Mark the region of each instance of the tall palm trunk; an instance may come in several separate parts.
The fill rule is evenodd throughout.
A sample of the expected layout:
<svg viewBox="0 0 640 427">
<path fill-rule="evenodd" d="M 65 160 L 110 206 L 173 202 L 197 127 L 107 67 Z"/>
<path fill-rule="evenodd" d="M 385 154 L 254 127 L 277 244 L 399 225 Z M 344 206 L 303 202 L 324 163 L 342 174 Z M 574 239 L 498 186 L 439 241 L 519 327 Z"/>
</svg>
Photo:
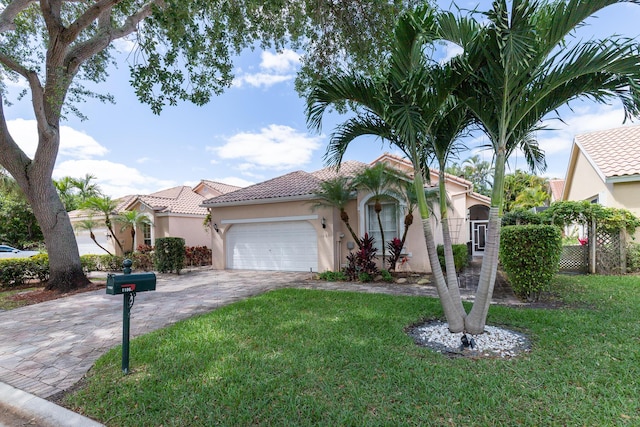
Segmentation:
<svg viewBox="0 0 640 427">
<path fill-rule="evenodd" d="M 501 228 L 502 206 L 504 198 L 504 182 L 506 158 L 504 149 L 497 151 L 495 163 L 494 185 L 492 195 L 488 227 L 486 247 L 484 254 L 483 259 L 476 296 L 473 307 L 465 321 L 466 325 L 465 328 L 469 333 L 476 334 L 483 333 L 497 275 L 497 271 Z"/>
<path fill-rule="evenodd" d="M 386 253 L 384 231 L 380 213 L 382 210 L 382 204 L 377 199 L 374 207 L 376 214 L 381 236 L 382 256 L 382 269 L 386 269 Z"/>
<path fill-rule="evenodd" d="M 97 240 L 95 235 L 92 230 L 89 230 L 90 234 L 90 238 L 93 240 L 95 244 L 110 255 L 112 255 L 110 251 L 103 247 Z"/>
<path fill-rule="evenodd" d="M 460 316 L 466 317 L 466 312 L 462 303 L 457 275 L 452 247 L 452 242 L 448 220 L 448 210 L 446 192 L 444 165 L 440 165 L 439 180 L 439 186 L 440 210 L 443 240 L 444 253 L 447 285 L 453 302 L 458 310 Z"/>
<path fill-rule="evenodd" d="M 428 207 L 424 190 L 424 184 L 422 176 L 422 170 L 419 164 L 413 164 L 416 171 L 414 179 L 414 184 L 417 196 L 419 209 L 422 221 L 423 232 L 433 276 L 446 319 L 447 319 L 448 327 L 451 332 L 460 332 L 464 331 L 464 318 L 460 313 L 459 309 L 454 301 L 447 285 L 438 259 L 434 236 L 431 226 Z"/>
<path fill-rule="evenodd" d="M 353 239 L 357 246 L 360 248 L 361 246 L 360 240 L 357 235 L 352 228 L 349 221 L 349 217 L 345 210 L 344 209 L 340 209 L 340 215 L 342 220 L 345 224 Z"/>
</svg>

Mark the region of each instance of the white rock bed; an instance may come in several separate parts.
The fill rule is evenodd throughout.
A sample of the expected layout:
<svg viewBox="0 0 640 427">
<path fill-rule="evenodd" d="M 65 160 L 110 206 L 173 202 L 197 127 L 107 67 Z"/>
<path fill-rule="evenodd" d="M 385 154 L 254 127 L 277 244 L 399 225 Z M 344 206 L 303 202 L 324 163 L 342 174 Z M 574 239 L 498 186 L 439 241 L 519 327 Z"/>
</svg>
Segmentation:
<svg viewBox="0 0 640 427">
<path fill-rule="evenodd" d="M 509 358 L 530 350 L 530 342 L 525 335 L 510 330 L 492 326 L 485 326 L 485 333 L 478 335 L 467 334 L 467 338 L 475 340 L 475 348 L 462 348 L 461 340 L 463 333 L 450 333 L 446 323 L 434 321 L 420 326 L 413 327 L 409 332 L 418 345 L 424 346 L 446 354 Z"/>
</svg>

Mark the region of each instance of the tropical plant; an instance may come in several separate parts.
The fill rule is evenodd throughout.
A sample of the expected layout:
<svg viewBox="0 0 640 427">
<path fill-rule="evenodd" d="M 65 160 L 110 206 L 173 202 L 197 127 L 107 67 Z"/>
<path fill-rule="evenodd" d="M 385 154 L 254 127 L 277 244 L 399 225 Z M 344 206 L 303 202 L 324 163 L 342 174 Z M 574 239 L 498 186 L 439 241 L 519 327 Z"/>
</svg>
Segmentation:
<svg viewBox="0 0 640 427">
<path fill-rule="evenodd" d="M 489 218 L 489 230 L 477 294 L 472 310 L 465 320 L 465 329 L 472 333 L 480 333 L 484 330 L 497 270 L 500 239 L 500 219 L 503 207 L 505 166 L 510 155 L 517 147 L 523 151 L 528 164 L 533 169 L 544 170 L 545 164 L 541 152 L 533 137 L 535 131 L 544 127 L 542 120 L 560 107 L 579 98 L 587 98 L 602 103 L 618 98 L 625 109 L 626 118 L 640 114 L 640 74 L 638 46 L 634 40 L 613 36 L 606 39 L 585 41 L 572 37 L 577 28 L 585 24 L 585 20 L 607 6 L 618 3 L 640 3 L 636 1 L 604 0 L 572 0 L 561 2 L 538 0 L 512 0 L 510 8 L 505 0 L 494 0 L 490 10 L 481 14 L 481 19 L 444 12 L 439 15 L 439 33 L 442 38 L 460 46 L 465 53 L 458 56 L 461 69 L 473 70 L 456 89 L 455 93 L 476 116 L 488 138 L 494 153 L 494 175 Z"/>
<path fill-rule="evenodd" d="M 114 221 L 121 225 L 120 231 L 122 232 L 130 228 L 131 240 L 131 251 L 129 252 L 134 252 L 135 246 L 135 241 L 136 229 L 141 226 L 146 225 L 152 226 L 152 222 L 148 216 L 138 211 L 124 211 L 114 216 Z"/>
<path fill-rule="evenodd" d="M 382 221 L 381 214 L 383 207 L 382 200 L 390 195 L 395 195 L 399 188 L 408 178 L 399 171 L 391 168 L 382 162 L 375 165 L 364 169 L 354 177 L 353 185 L 359 190 L 364 190 L 369 192 L 374 202 L 374 210 L 376 214 L 379 229 L 382 251 L 382 267 L 386 268 L 386 255 L 384 227 Z"/>
<path fill-rule="evenodd" d="M 124 253 L 124 249 L 113 228 L 112 215 L 114 215 L 118 204 L 118 201 L 112 199 L 108 196 L 104 196 L 100 197 L 91 197 L 86 200 L 82 207 L 96 213 L 102 214 L 104 218 L 104 223 L 122 253 Z"/>
<path fill-rule="evenodd" d="M 473 183 L 474 191 L 485 196 L 489 196 L 491 192 L 493 168 L 490 162 L 482 159 L 480 155 L 476 154 L 464 160 L 460 164 L 454 161 L 445 168 L 446 172 L 455 176 L 461 177 Z"/>
<path fill-rule="evenodd" d="M 75 223 L 74 226 L 76 230 L 85 230 L 89 231 L 90 237 L 98 247 L 99 247 L 110 255 L 114 255 L 110 251 L 101 245 L 97 240 L 93 230 L 94 229 L 99 226 L 99 223 L 90 216 L 89 218 L 80 221 Z"/>
<path fill-rule="evenodd" d="M 367 282 L 371 280 L 377 275 L 379 271 L 376 265 L 375 260 L 377 250 L 374 245 L 374 238 L 366 233 L 358 242 L 358 250 L 354 252 L 350 252 L 347 258 L 347 265 L 344 270 L 344 272 L 349 279 L 353 281 L 356 280 Z"/>
<path fill-rule="evenodd" d="M 547 178 L 542 177 L 519 170 L 516 170 L 514 173 L 506 174 L 504 180 L 504 212 L 507 212 L 519 209 L 527 209 L 542 206 L 548 206 L 551 197 L 550 194 L 549 182 Z"/>
<path fill-rule="evenodd" d="M 341 219 L 345 224 L 355 242 L 359 245 L 360 239 L 351 227 L 348 214 L 345 209 L 348 203 L 355 198 L 355 187 L 352 179 L 344 176 L 338 176 L 338 177 L 324 181 L 320 183 L 320 188 L 313 193 L 315 199 L 312 203 L 312 209 L 329 206 L 339 209 Z"/>
<path fill-rule="evenodd" d="M 63 177 L 58 180 L 52 180 L 59 196 L 68 212 L 77 209 L 90 197 L 99 197 L 101 194 L 98 184 L 90 182 L 97 178 L 91 174 L 87 174 L 82 178 L 75 178 L 68 176 Z"/>
<path fill-rule="evenodd" d="M 461 302 L 458 289 L 449 290 L 438 261 L 434 236 L 430 220 L 431 214 L 424 189 L 426 160 L 426 141 L 431 135 L 433 123 L 439 113 L 450 98 L 450 94 L 462 75 L 454 72 L 450 64 L 429 63 L 424 54 L 424 42 L 434 38 L 435 16 L 427 5 L 413 13 L 401 16 L 395 28 L 393 49 L 386 64 L 378 75 L 368 76 L 353 70 L 341 71 L 316 82 L 307 100 L 307 116 L 310 127 L 319 129 L 323 114 L 329 106 L 346 102 L 357 105 L 356 115 L 338 126 L 332 135 L 325 157 L 330 164 L 339 164 L 349 144 L 357 137 L 363 135 L 377 135 L 402 150 L 414 167 L 414 185 L 428 254 L 436 286 L 451 330 L 460 331 L 464 329 L 464 309 Z"/>
</svg>

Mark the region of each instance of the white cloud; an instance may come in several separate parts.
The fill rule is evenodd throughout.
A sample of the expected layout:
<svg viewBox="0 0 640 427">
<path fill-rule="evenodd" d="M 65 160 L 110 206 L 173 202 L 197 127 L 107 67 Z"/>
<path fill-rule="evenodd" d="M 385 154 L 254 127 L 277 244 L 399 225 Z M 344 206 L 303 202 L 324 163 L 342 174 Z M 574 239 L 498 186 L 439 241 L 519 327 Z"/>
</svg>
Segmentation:
<svg viewBox="0 0 640 427">
<path fill-rule="evenodd" d="M 77 159 L 88 159 L 99 156 L 103 156 L 108 153 L 108 149 L 100 144 L 92 137 L 83 132 L 74 129 L 68 126 L 61 126 L 60 133 L 60 148 L 59 155 Z M 28 156 L 33 157 L 37 148 L 38 138 L 36 120 L 15 119 L 8 121 L 7 125 L 11 134 L 16 142 L 25 152 Z"/>
<path fill-rule="evenodd" d="M 453 43 L 449 42 L 444 42 L 442 47 L 443 51 L 444 58 L 439 62 L 443 63 L 447 62 L 456 56 L 460 55 L 464 52 L 463 48 Z"/>
<path fill-rule="evenodd" d="M 136 163 L 141 164 L 147 163 L 152 160 L 151 158 L 147 157 L 143 157 L 136 160 Z"/>
<path fill-rule="evenodd" d="M 293 51 L 288 49 L 286 49 L 281 52 L 274 54 L 268 51 L 263 51 L 261 56 L 262 60 L 260 64 L 260 67 L 265 70 L 272 70 L 278 73 L 287 73 L 295 71 L 300 62 L 300 55 Z"/>
<path fill-rule="evenodd" d="M 251 133 L 247 132 L 239 133 L 227 139 L 224 145 L 217 147 L 207 147 L 208 150 L 213 152 L 222 159 L 239 159 L 242 163 L 240 167 L 244 170 L 255 168 L 269 168 L 280 170 L 300 167 L 310 162 L 313 151 L 320 147 L 321 137 L 311 137 L 290 127 L 281 125 L 271 125 L 261 129 L 259 133 Z"/>
<path fill-rule="evenodd" d="M 234 79 L 233 84 L 234 87 L 241 87 L 245 84 L 255 87 L 269 87 L 279 83 L 295 79 L 295 74 L 291 74 L 279 75 L 263 73 L 257 73 L 255 74 L 249 74 L 243 75 Z"/>
<path fill-rule="evenodd" d="M 276 84 L 292 80 L 295 78 L 295 73 L 300 62 L 300 55 L 290 49 L 286 49 L 275 54 L 268 51 L 263 51 L 261 55 L 260 71 L 252 74 L 239 72 L 233 83 L 233 87 L 241 87 L 246 84 L 255 87 L 269 87 Z"/>
<path fill-rule="evenodd" d="M 255 182 L 245 180 L 241 178 L 237 177 L 226 177 L 224 178 L 214 178 L 213 181 L 223 183 L 240 187 L 246 187 L 255 184 Z"/>
<path fill-rule="evenodd" d="M 96 176 L 96 181 L 103 192 L 112 197 L 119 197 L 131 194 L 148 194 L 159 190 L 177 185 L 175 181 L 159 179 L 141 174 L 137 169 L 122 164 L 104 160 L 68 160 L 57 165 L 52 176 L 56 178 L 67 176 L 79 177 L 89 173 Z"/>
</svg>

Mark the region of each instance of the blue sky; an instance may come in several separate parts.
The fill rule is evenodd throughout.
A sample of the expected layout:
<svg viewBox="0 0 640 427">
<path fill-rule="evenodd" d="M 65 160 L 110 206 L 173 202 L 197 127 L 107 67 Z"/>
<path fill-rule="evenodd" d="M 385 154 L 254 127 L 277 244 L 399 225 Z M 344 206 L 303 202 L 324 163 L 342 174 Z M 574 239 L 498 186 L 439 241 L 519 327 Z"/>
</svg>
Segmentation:
<svg viewBox="0 0 640 427">
<path fill-rule="evenodd" d="M 236 62 L 236 79 L 232 87 L 203 107 L 182 103 L 175 107 L 168 107 L 158 116 L 152 114 L 148 106 L 139 103 L 129 85 L 128 66 L 123 62 L 98 89 L 115 95 L 116 105 L 90 101 L 79 107 L 88 118 L 85 122 L 73 117 L 63 122 L 61 148 L 53 178 L 65 176 L 81 177 L 88 173 L 95 175 L 102 190 L 113 197 L 131 194 L 145 194 L 177 185 L 194 185 L 202 179 L 206 179 L 244 186 L 297 170 L 313 171 L 324 167 L 322 160 L 331 131 L 341 118 L 336 115 L 326 116 L 321 135 L 307 130 L 304 112 L 305 103 L 294 90 L 293 83 L 298 65 L 298 55 L 290 50 L 280 53 L 255 50 L 242 55 Z M 574 134 L 622 126 L 623 114 L 620 104 L 605 106 L 588 103 L 579 103 L 561 111 L 565 124 L 555 121 L 550 125 L 554 130 L 540 132 L 537 139 L 546 152 L 548 167 L 546 176 L 563 178 Z M 615 34 L 633 37 L 640 35 L 640 6 L 624 4 L 613 6 L 602 12 L 578 33 L 581 38 L 604 37 Z M 28 95 L 25 100 L 16 102 L 5 110 L 11 133 L 30 156 L 34 152 L 36 140 L 35 125 Z M 364 139 L 354 143 L 344 158 L 370 162 L 389 149 L 378 141 Z M 457 1 L 462 8 L 478 5 L 480 10 L 486 9 L 490 1 Z M 524 167 L 523 159 L 515 157 L 510 163 L 512 169 Z M 478 149 L 472 148 L 459 156 L 462 160 L 476 153 Z M 480 156 L 491 161 L 490 152 L 480 151 Z M 440 1 L 440 6 L 447 7 L 450 1 Z M 481 138 L 469 145 L 484 143 Z"/>
</svg>

